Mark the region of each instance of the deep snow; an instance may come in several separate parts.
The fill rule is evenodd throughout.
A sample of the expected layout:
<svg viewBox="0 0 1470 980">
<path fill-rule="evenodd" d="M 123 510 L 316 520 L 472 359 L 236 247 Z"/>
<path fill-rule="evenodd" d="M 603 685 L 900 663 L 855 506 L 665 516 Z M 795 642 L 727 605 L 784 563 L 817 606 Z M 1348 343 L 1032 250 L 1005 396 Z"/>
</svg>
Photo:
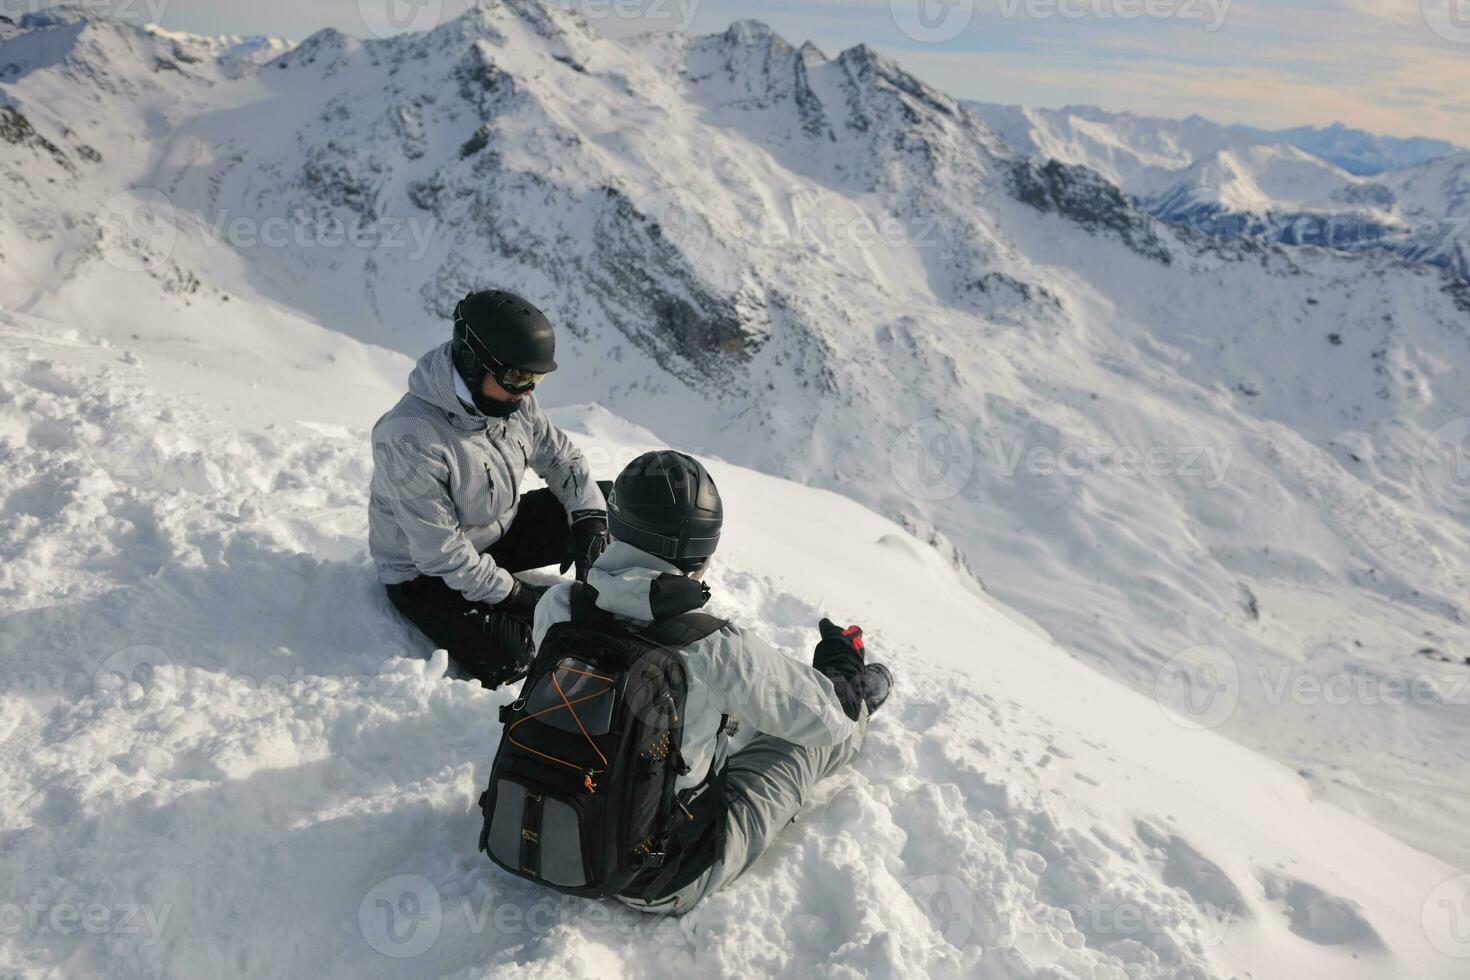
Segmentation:
<svg viewBox="0 0 1470 980">
<path fill-rule="evenodd" d="M 60 325 L 8 314 L 0 318 L 0 596 L 0 670 L 0 968 L 22 976 L 493 976 L 512 966 L 533 976 L 844 975 L 1027 977 L 1460 977 L 1454 924 L 1430 899 L 1465 897 L 1454 870 L 1315 798 L 1302 778 L 1091 672 L 1028 621 L 969 588 L 935 549 L 847 499 L 709 459 L 727 501 L 728 529 L 712 577 L 715 612 L 739 618 L 797 657 L 807 655 L 821 614 L 860 622 L 899 682 L 852 771 L 831 780 L 776 847 L 745 878 L 677 923 L 646 920 L 608 905 L 555 898 L 500 872 L 474 852 L 478 797 L 499 733 L 495 709 L 514 695 L 446 676 L 446 664 L 387 607 L 364 552 L 366 473 L 372 462 L 363 423 L 395 398 L 390 371 L 372 385 L 321 372 L 310 408 L 273 364 L 237 362 L 224 371 L 182 359 L 163 342 L 117 346 Z M 649 434 L 593 405 L 558 411 L 604 478 L 653 441 Z M 236 412 L 183 393 L 245 381 L 261 400 Z"/>
<path fill-rule="evenodd" d="M 1454 864 L 1470 863 L 1466 722 L 1470 500 L 1457 430 L 1468 417 L 1470 288 L 1381 256 L 1353 260 L 1321 250 L 1211 244 L 1158 225 L 1095 175 L 1026 161 L 960 104 L 862 46 L 831 57 L 747 21 L 709 38 L 657 34 L 618 43 L 538 0 L 502 0 L 424 34 L 367 42 L 325 31 L 264 66 L 217 59 L 227 43 L 81 19 L 0 24 L 3 79 L 0 307 L 81 326 L 121 344 L 140 336 L 207 367 L 268 361 L 288 373 L 293 403 L 315 402 L 315 373 L 380 379 L 386 351 L 350 343 L 362 339 L 410 356 L 441 340 L 452 301 L 473 285 L 512 284 L 555 314 L 566 354 L 552 401 L 598 401 L 671 442 L 846 495 L 904 524 L 1103 673 L 1149 694 L 1173 658 L 1201 646 L 1220 648 L 1241 691 L 1236 710 L 1216 719 L 1225 733 L 1292 766 L 1323 794 Z M 178 390 L 247 412 L 277 396 L 226 378 L 201 389 L 185 374 Z"/>
</svg>

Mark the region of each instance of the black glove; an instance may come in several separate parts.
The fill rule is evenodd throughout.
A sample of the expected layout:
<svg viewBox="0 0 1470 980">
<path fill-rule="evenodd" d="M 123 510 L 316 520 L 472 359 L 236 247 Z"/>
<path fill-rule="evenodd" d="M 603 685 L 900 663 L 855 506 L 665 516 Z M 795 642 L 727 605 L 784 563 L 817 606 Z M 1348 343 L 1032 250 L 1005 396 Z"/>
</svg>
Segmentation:
<svg viewBox="0 0 1470 980">
<path fill-rule="evenodd" d="M 605 549 L 610 539 L 605 511 L 597 510 L 574 511 L 560 570 L 564 574 L 574 563 L 576 567 L 575 577 L 579 581 L 585 581 L 588 570 Z"/>
<path fill-rule="evenodd" d="M 814 653 L 813 666 L 832 681 L 836 693 L 845 713 L 851 720 L 857 720 L 864 702 L 863 685 L 865 655 L 862 630 L 857 624 L 843 629 L 824 617 L 818 625 L 821 638 Z"/>
<path fill-rule="evenodd" d="M 532 624 L 535 609 L 541 597 L 550 587 L 534 585 L 515 580 L 510 593 L 499 603 L 494 606 L 493 610 L 517 622 L 528 626 Z"/>
<path fill-rule="evenodd" d="M 661 621 L 701 607 L 710 600 L 710 586 L 677 573 L 666 573 L 658 576 L 649 587 L 649 606 L 655 620 Z"/>
<path fill-rule="evenodd" d="M 484 632 L 485 642 L 478 659 L 470 662 L 459 661 L 464 670 L 481 681 L 489 690 L 501 685 L 514 682 L 524 677 L 535 652 L 531 639 L 531 630 L 526 624 L 503 613 L 493 610 L 485 615 Z"/>
</svg>

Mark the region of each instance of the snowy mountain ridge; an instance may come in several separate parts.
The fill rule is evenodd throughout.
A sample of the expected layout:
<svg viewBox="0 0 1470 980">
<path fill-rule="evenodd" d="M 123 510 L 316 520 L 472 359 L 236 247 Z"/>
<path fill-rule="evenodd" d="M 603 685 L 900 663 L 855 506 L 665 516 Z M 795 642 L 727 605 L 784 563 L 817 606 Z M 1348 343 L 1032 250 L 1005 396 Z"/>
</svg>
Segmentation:
<svg viewBox="0 0 1470 980">
<path fill-rule="evenodd" d="M 1140 203 L 1164 220 L 1230 236 L 1242 235 L 1300 244 L 1313 244 L 1345 250 L 1388 249 L 1411 260 L 1441 265 L 1463 279 L 1470 279 L 1470 151 L 1369 178 L 1354 177 L 1294 148 L 1257 147 L 1242 153 L 1223 151 L 1186 169 L 1173 187 Z"/>
<path fill-rule="evenodd" d="M 977 101 L 967 101 L 997 133 L 1020 152 L 1093 166 L 1115 183 L 1133 190 L 1141 168 L 1157 167 L 1174 172 L 1221 150 L 1239 150 L 1254 146 L 1292 146 L 1353 175 L 1367 177 L 1414 166 L 1470 150 L 1441 139 L 1388 137 L 1336 124 L 1326 127 L 1302 127 L 1274 130 L 1240 124 L 1222 125 L 1197 114 L 1181 119 L 1146 116 L 1085 105 L 1046 109 Z M 1118 158 L 1111 166 L 1109 151 Z"/>
<path fill-rule="evenodd" d="M 1357 176 L 1371 176 L 1388 171 L 1419 165 L 1442 157 L 1465 152 L 1467 148 L 1447 141 L 1420 137 L 1403 138 L 1382 136 L 1336 123 L 1326 127 L 1305 126 L 1274 130 L 1245 126 L 1234 126 L 1265 141 L 1287 143 L 1330 162 Z"/>
<path fill-rule="evenodd" d="M 30 24 L 0 41 L 5 209 L 0 225 L 0 307 L 85 329 L 116 344 L 149 343 L 215 377 L 231 363 L 279 372 L 309 392 L 314 371 L 378 384 L 396 362 L 442 341 L 452 303 L 472 286 L 511 284 L 553 313 L 566 355 L 543 395 L 553 403 L 597 402 L 670 443 L 851 497 L 938 548 L 964 583 L 968 566 L 995 597 L 1031 616 L 1092 667 L 1150 693 L 1180 655 L 1202 647 L 1223 651 L 1239 682 L 1239 705 L 1221 729 L 1299 770 L 1311 788 L 1450 862 L 1465 863 L 1464 713 L 1451 703 L 1466 643 L 1467 500 L 1452 462 L 1456 420 L 1466 417 L 1470 287 L 1390 257 L 1217 241 L 1156 221 L 1095 170 L 1019 154 L 976 112 L 863 46 L 830 57 L 748 21 L 706 38 L 663 34 L 612 42 L 555 5 L 489 2 L 427 33 L 365 42 L 328 30 L 259 66 L 226 67 L 209 42 L 92 20 Z M 1277 695 L 1282 677 L 1331 682 L 1360 675 L 1442 692 L 1424 704 L 1357 698 L 1333 707 Z M 226 388 L 232 416 L 280 420 L 281 388 Z M 288 414 L 320 422 L 298 394 Z"/>
<path fill-rule="evenodd" d="M 972 106 L 1010 144 L 1041 159 L 1052 158 L 1094 169 L 1133 195 L 1146 210 L 1163 220 L 1218 236 L 1315 245 L 1349 251 L 1386 250 L 1412 261 L 1436 264 L 1467 280 L 1470 274 L 1470 151 L 1438 140 L 1395 141 L 1340 127 L 1271 131 L 1215 124 L 1197 116 L 1182 120 L 1155 119 L 1085 107 L 1046 111 L 979 103 Z"/>
</svg>

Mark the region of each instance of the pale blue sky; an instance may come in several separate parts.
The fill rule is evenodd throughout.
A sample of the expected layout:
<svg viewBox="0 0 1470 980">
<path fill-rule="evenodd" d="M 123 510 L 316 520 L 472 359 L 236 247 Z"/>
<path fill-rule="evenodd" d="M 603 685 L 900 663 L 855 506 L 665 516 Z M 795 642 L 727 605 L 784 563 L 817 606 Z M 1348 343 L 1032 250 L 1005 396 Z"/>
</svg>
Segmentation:
<svg viewBox="0 0 1470 980">
<path fill-rule="evenodd" d="M 1470 146 L 1470 0 L 796 0 L 581 0 L 564 4 L 582 9 L 605 34 L 618 35 L 649 28 L 711 33 L 742 17 L 764 20 L 794 44 L 809 39 L 829 53 L 866 41 L 927 81 L 957 96 L 1043 106 L 1085 103 L 1152 114 L 1182 116 L 1196 112 L 1224 122 L 1251 122 L 1268 127 L 1338 122 L 1389 134 L 1437 136 Z M 361 37 L 402 23 L 427 24 L 463 12 L 467 0 L 83 0 L 162 13 L 157 18 L 165 27 L 209 33 L 273 33 L 299 39 L 330 25 Z"/>
</svg>

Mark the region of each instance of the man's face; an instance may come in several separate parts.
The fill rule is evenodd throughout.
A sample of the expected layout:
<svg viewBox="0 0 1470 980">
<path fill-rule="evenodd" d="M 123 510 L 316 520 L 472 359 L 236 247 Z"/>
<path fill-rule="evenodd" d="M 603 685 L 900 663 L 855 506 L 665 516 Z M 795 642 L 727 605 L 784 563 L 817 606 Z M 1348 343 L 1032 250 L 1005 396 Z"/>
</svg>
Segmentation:
<svg viewBox="0 0 1470 980">
<path fill-rule="evenodd" d="M 530 392 L 513 393 L 501 386 L 496 380 L 493 374 L 487 374 L 482 382 L 481 394 L 497 401 L 508 403 L 517 403 Z"/>
</svg>

